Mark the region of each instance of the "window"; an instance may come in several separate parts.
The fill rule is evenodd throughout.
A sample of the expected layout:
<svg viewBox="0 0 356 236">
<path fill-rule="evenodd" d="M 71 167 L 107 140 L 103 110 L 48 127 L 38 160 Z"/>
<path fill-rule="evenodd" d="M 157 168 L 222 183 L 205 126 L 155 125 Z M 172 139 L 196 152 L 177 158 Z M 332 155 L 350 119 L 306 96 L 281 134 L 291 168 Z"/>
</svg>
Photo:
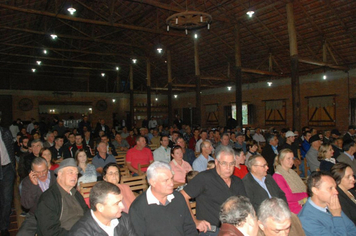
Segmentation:
<svg viewBox="0 0 356 236">
<path fill-rule="evenodd" d="M 243 125 L 248 125 L 249 119 L 248 120 L 249 116 L 248 105 L 246 104 L 242 104 L 242 121 Z M 236 104 L 232 104 L 231 107 L 232 118 L 236 119 Z"/>
<path fill-rule="evenodd" d="M 319 96 L 307 97 L 308 101 L 308 121 L 309 121 L 308 125 L 311 126 L 335 126 L 336 124 L 336 113 L 335 96 L 333 95 L 327 95 L 325 96 Z"/>
</svg>

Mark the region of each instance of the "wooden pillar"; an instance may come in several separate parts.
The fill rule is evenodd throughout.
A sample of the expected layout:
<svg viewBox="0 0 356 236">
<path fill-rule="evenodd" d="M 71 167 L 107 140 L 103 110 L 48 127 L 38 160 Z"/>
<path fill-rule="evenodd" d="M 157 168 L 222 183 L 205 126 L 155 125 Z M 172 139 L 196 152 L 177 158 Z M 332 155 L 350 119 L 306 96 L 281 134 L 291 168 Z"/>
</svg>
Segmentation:
<svg viewBox="0 0 356 236">
<path fill-rule="evenodd" d="M 201 127 L 202 123 L 201 104 L 201 84 L 200 71 L 199 62 L 198 43 L 198 39 L 194 39 L 194 57 L 195 67 L 196 85 L 196 120 L 199 126 L 200 125 Z"/>
<path fill-rule="evenodd" d="M 151 67 L 149 57 L 146 61 L 147 67 L 147 98 L 147 120 L 150 120 L 151 118 Z"/>
<path fill-rule="evenodd" d="M 242 129 L 242 74 L 241 61 L 241 57 L 240 38 L 239 27 L 237 24 L 235 27 L 235 88 L 236 86 L 235 93 L 236 111 L 236 115 L 237 125 L 241 127 Z"/>
<path fill-rule="evenodd" d="M 171 125 L 173 124 L 173 114 L 172 97 L 172 77 L 171 60 L 171 54 L 170 50 L 167 50 L 167 64 L 168 82 L 168 93 L 167 97 L 168 103 L 168 124 Z"/>
<path fill-rule="evenodd" d="M 116 92 L 119 93 L 120 91 L 120 87 L 121 79 L 120 81 L 119 71 L 117 71 L 116 82 Z"/>
<path fill-rule="evenodd" d="M 130 127 L 131 129 L 134 125 L 134 98 L 133 81 L 133 67 L 134 66 L 130 65 L 130 70 L 129 74 L 130 82 L 130 123 L 131 127 Z"/>
<path fill-rule="evenodd" d="M 327 62 L 327 48 L 326 41 L 324 41 L 323 46 L 323 62 Z"/>
<path fill-rule="evenodd" d="M 291 66 L 291 88 L 292 92 L 293 122 L 293 128 L 300 131 L 301 129 L 301 120 L 300 99 L 300 95 L 299 72 L 298 74 L 299 66 L 298 56 L 297 41 L 297 37 L 294 20 L 293 6 L 292 2 L 288 2 L 286 6 L 287 14 L 288 27 L 289 41 L 290 50 Z"/>
</svg>

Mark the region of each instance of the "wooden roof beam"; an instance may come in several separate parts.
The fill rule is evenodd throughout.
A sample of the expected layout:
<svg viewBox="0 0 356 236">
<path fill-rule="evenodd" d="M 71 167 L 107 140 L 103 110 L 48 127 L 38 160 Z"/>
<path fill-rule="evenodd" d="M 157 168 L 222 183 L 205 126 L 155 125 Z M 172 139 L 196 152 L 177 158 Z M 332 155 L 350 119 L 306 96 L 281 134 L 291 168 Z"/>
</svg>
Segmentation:
<svg viewBox="0 0 356 236">
<path fill-rule="evenodd" d="M 299 62 L 300 62 L 304 63 L 318 66 L 327 67 L 340 70 L 347 71 L 349 70 L 349 68 L 345 66 L 334 65 L 332 64 L 326 63 L 321 61 L 317 61 L 306 58 L 300 57 L 298 57 Z"/>
<path fill-rule="evenodd" d="M 164 35 L 181 37 L 185 37 L 187 36 L 183 33 L 179 34 L 177 33 L 162 31 L 154 29 L 132 25 L 117 23 L 112 24 L 109 22 L 94 20 L 68 16 L 66 15 L 53 13 L 44 11 L 40 11 L 32 9 L 27 9 L 8 5 L 4 4 L 0 4 L 0 8 L 5 8 L 5 9 L 17 11 L 26 13 L 33 14 L 41 15 L 55 18 L 83 23 L 92 24 L 100 26 L 108 26 L 127 29 L 132 30 L 145 32 Z"/>
</svg>

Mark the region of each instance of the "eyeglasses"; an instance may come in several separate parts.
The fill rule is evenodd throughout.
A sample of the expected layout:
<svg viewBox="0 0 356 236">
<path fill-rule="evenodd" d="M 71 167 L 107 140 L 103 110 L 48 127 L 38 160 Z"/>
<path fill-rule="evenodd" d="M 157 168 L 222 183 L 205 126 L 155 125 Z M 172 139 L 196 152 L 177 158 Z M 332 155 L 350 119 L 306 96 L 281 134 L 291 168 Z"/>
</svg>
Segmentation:
<svg viewBox="0 0 356 236">
<path fill-rule="evenodd" d="M 235 162 L 231 162 L 229 163 L 224 161 L 222 162 L 218 161 L 219 165 L 221 165 L 223 167 L 231 167 L 235 166 L 236 162 L 234 161 Z"/>
<path fill-rule="evenodd" d="M 258 166 L 264 168 L 268 167 L 268 165 L 266 164 L 262 165 L 252 165 L 254 166 Z"/>
</svg>

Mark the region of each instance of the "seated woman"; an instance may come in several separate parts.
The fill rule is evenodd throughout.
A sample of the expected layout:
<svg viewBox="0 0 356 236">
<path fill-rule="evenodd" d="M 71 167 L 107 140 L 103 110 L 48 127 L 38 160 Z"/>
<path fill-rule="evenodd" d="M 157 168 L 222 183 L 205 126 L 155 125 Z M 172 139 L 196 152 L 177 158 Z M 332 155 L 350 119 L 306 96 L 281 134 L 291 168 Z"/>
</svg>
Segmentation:
<svg viewBox="0 0 356 236">
<path fill-rule="evenodd" d="M 234 172 L 233 174 L 241 179 L 243 179 L 248 172 L 248 170 L 246 166 L 245 165 L 245 160 L 246 158 L 244 153 L 242 149 L 240 148 L 233 148 L 235 155 L 236 159 L 236 163 L 234 168 Z"/>
<path fill-rule="evenodd" d="M 120 173 L 118 164 L 114 163 L 108 163 L 108 164 L 104 166 L 102 174 L 103 178 L 103 180 L 109 182 L 118 186 L 120 190 L 123 197 L 123 203 L 124 207 L 123 212 L 128 213 L 130 207 L 132 203 L 135 199 L 135 195 L 134 194 L 128 185 L 124 184 L 119 184 L 120 180 Z"/>
<path fill-rule="evenodd" d="M 59 167 L 59 164 L 56 164 L 53 159 L 52 156 L 52 155 L 51 151 L 47 148 L 42 148 L 39 154 L 39 155 L 45 159 L 46 159 L 46 160 L 48 164 L 48 169 L 50 170 L 54 170 Z"/>
<path fill-rule="evenodd" d="M 80 149 L 76 151 L 75 155 L 75 159 L 77 163 L 77 165 L 79 169 L 80 176 L 78 180 L 78 188 L 80 185 L 80 183 L 86 183 L 95 182 L 97 181 L 97 177 L 96 170 L 95 166 L 89 163 L 88 162 L 87 154 L 86 153 L 84 149 Z"/>
<path fill-rule="evenodd" d="M 320 167 L 319 167 L 321 171 L 325 171 L 330 173 L 331 169 L 336 162 L 337 161 L 333 158 L 332 158 L 334 151 L 331 144 L 326 143 L 321 145 L 318 152 L 318 159 L 320 162 Z"/>
<path fill-rule="evenodd" d="M 185 183 L 185 178 L 187 173 L 192 170 L 192 169 L 191 165 L 187 162 L 183 160 L 183 151 L 181 147 L 182 146 L 176 145 L 171 150 L 172 161 L 170 163 L 171 168 L 174 173 L 174 182 L 177 183 Z"/>
<path fill-rule="evenodd" d="M 279 153 L 275 160 L 275 172 L 273 178 L 284 193 L 285 193 L 290 210 L 297 215 L 301 209 L 303 204 L 306 202 L 308 196 L 306 190 L 306 186 L 302 180 L 296 172 L 292 168 L 294 161 L 293 162 L 294 155 L 292 150 L 288 149 L 282 149 Z"/>
<path fill-rule="evenodd" d="M 257 141 L 253 140 L 249 142 L 248 142 L 246 146 L 247 150 L 248 150 L 245 157 L 246 161 L 245 159 L 245 165 L 247 165 L 247 160 L 248 162 L 249 157 L 259 154 L 257 151 L 259 149 L 259 145 L 258 145 Z"/>
<path fill-rule="evenodd" d="M 339 201 L 343 212 L 349 217 L 349 219 L 353 221 L 356 226 L 356 194 L 355 190 L 353 190 L 355 183 L 354 173 L 350 165 L 340 162 L 334 165 L 331 169 L 331 173 L 335 181 L 336 181 Z"/>
</svg>

